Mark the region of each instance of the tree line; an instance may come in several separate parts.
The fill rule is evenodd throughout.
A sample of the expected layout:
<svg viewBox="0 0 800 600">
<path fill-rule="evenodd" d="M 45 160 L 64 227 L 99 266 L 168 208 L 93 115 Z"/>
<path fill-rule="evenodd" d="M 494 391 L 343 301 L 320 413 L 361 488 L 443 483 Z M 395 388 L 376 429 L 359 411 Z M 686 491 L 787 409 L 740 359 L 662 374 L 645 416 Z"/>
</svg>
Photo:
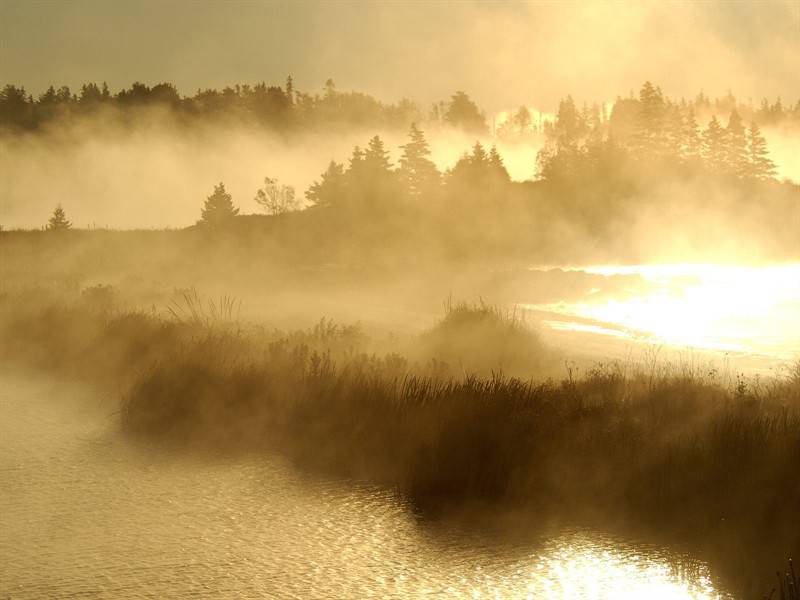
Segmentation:
<svg viewBox="0 0 800 600">
<path fill-rule="evenodd" d="M 653 83 L 645 82 L 636 98 L 619 99 L 606 119 L 597 108 L 588 113 L 578 110 L 571 96 L 560 102 L 556 119 L 546 130 L 546 143 L 537 156 L 537 169 L 539 177 L 544 180 L 581 181 L 587 178 L 609 178 L 632 165 L 684 173 L 704 172 L 708 174 L 767 180 L 775 177 L 775 163 L 770 159 L 767 143 L 755 120 L 746 125 L 735 106 L 731 109 L 725 125 L 713 114 L 705 128 L 699 127 L 693 105 L 671 101 Z"/>
<path fill-rule="evenodd" d="M 320 92 L 304 92 L 297 89 L 290 75 L 282 85 L 260 83 L 229 86 L 222 89 L 198 89 L 193 95 L 181 95 L 173 84 L 165 82 L 150 86 L 138 81 L 114 94 L 105 83 L 84 82 L 76 92 L 67 86 L 51 87 L 35 97 L 22 86 L 7 84 L 0 90 L 0 130 L 34 131 L 51 124 L 94 115 L 103 110 L 115 109 L 119 118 L 135 119 L 138 109 L 157 108 L 188 124 L 225 119 L 254 123 L 279 131 L 335 125 L 356 126 L 407 127 L 412 121 L 430 126 L 444 124 L 475 134 L 492 133 L 499 137 L 547 134 L 555 125 L 555 118 L 541 115 L 536 120 L 527 106 L 521 106 L 498 125 L 487 123 L 487 116 L 465 92 L 457 91 L 449 99 L 436 102 L 426 108 L 408 99 L 388 104 L 362 92 L 338 90 L 333 80 L 328 79 Z M 682 112 L 692 111 L 697 118 L 729 113 L 735 109 L 746 121 L 764 125 L 800 124 L 800 99 L 794 105 L 786 104 L 779 98 L 773 101 L 763 99 L 759 107 L 738 100 L 729 92 L 724 98 L 711 99 L 702 92 L 693 99 L 665 100 L 669 105 L 679 107 Z M 595 119 L 607 121 L 606 109 L 596 102 L 575 109 L 579 118 L 588 124 Z M 632 93 L 628 98 L 617 97 L 615 107 L 637 100 Z"/>
<path fill-rule="evenodd" d="M 543 183 L 567 184 L 602 183 L 617 176 L 631 165 L 681 169 L 731 179 L 773 180 L 776 172 L 766 142 L 755 122 L 746 127 L 734 108 L 724 127 L 714 115 L 705 129 L 700 129 L 691 110 L 666 100 L 658 88 L 647 82 L 643 86 L 638 99 L 629 99 L 615 105 L 608 120 L 583 118 L 570 96 L 561 101 L 556 119 L 546 132 L 547 141 L 536 157 L 538 180 Z M 308 210 L 326 210 L 346 218 L 356 213 L 361 217 L 393 217 L 405 210 L 416 213 L 445 205 L 474 209 L 486 208 L 506 194 L 512 181 L 496 146 L 486 147 L 478 141 L 450 168 L 441 172 L 431 158 L 430 148 L 422 129 L 413 122 L 396 166 L 392 161 L 380 136 L 374 135 L 364 147 L 356 146 L 346 163 L 333 160 L 304 194 Z M 269 215 L 279 215 L 303 209 L 294 188 L 272 177 L 265 177 L 263 186 L 257 190 L 253 200 Z M 221 181 L 203 203 L 199 224 L 213 226 L 229 223 L 240 212 Z M 59 204 L 47 224 L 47 230 L 63 230 L 72 227 Z"/>
<path fill-rule="evenodd" d="M 407 98 L 394 103 L 385 103 L 363 92 L 338 90 L 333 80 L 328 79 L 320 93 L 306 93 L 295 88 L 293 80 L 289 75 L 284 85 L 239 84 L 221 89 L 199 89 L 192 95 L 182 96 L 172 83 L 160 83 L 151 87 L 139 81 L 113 94 L 106 84 L 84 83 L 76 93 L 67 86 L 52 87 L 35 97 L 23 87 L 9 84 L 0 89 L 0 130 L 34 131 L 53 123 L 63 122 L 72 118 L 92 116 L 103 110 L 116 109 L 118 118 L 133 117 L 142 108 L 157 108 L 188 124 L 225 119 L 257 124 L 279 131 L 328 125 L 406 127 L 409 123 L 435 120 L 476 133 L 487 132 L 486 117 L 464 91 L 455 92 L 449 100 L 436 103 L 427 111 Z"/>
</svg>

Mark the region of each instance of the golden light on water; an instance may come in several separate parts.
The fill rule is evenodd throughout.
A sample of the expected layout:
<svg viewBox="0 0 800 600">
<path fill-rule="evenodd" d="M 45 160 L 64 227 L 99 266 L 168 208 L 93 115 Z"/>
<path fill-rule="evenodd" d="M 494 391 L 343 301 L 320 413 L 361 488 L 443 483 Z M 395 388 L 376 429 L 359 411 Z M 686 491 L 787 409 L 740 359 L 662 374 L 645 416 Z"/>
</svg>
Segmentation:
<svg viewBox="0 0 800 600">
<path fill-rule="evenodd" d="M 683 347 L 761 354 L 780 359 L 791 360 L 800 354 L 800 265 L 796 264 L 763 267 L 727 266 L 700 264 L 677 264 L 672 265 L 601 266 L 582 269 L 588 272 L 601 275 L 638 275 L 646 284 L 645 288 L 627 289 L 607 295 L 572 303 L 556 303 L 535 307 L 598 322 L 593 324 L 579 323 L 559 323 L 557 327 L 621 336 L 642 337 L 654 342 Z"/>
<path fill-rule="evenodd" d="M 478 569 L 485 577 L 466 578 L 463 587 L 456 582 L 446 588 L 446 597 L 481 599 L 557 600 L 591 599 L 596 600 L 668 600 L 716 600 L 729 597 L 715 587 L 706 564 L 697 561 L 681 562 L 677 555 L 669 555 L 652 547 L 640 547 L 594 532 L 571 532 L 554 538 L 539 553 L 516 563 L 516 567 Z M 439 590 L 427 588 L 422 593 L 436 595 Z"/>
</svg>

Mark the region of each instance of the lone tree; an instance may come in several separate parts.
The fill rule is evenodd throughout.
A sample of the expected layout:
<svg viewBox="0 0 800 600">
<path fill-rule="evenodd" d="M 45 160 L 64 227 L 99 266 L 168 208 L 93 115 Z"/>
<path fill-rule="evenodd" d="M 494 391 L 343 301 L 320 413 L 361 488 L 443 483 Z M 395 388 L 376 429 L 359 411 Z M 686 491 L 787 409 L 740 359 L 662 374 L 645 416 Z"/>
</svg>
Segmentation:
<svg viewBox="0 0 800 600">
<path fill-rule="evenodd" d="M 71 228 L 72 224 L 66 218 L 65 212 L 59 203 L 54 210 L 52 215 L 48 221 L 47 230 L 54 231 L 63 231 Z"/>
<path fill-rule="evenodd" d="M 201 219 L 200 223 L 204 223 L 212 225 L 219 225 L 230 221 L 239 213 L 239 209 L 234 207 L 232 201 L 232 196 L 226 192 L 223 182 L 214 187 L 214 193 L 206 199 L 204 206 L 201 212 Z"/>
<path fill-rule="evenodd" d="M 297 210 L 298 206 L 298 202 L 295 197 L 295 191 L 293 187 L 279 183 L 276 178 L 265 177 L 264 182 L 264 187 L 257 190 L 255 201 L 262 206 L 268 215 L 278 215 Z"/>
</svg>

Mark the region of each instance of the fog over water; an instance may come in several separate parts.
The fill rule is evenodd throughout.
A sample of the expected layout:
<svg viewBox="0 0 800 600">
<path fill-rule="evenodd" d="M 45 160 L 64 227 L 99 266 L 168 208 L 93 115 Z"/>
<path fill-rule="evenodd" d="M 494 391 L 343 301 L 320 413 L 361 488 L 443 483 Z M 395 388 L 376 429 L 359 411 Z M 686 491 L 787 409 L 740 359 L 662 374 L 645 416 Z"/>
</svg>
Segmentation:
<svg viewBox="0 0 800 600">
<path fill-rule="evenodd" d="M 0 379 L 0 431 L 5 449 L 0 458 L 3 485 L 0 494 L 0 561 L 3 565 L 2 593 L 19 600 L 74 595 L 97 598 L 186 597 L 296 598 L 323 597 L 562 598 L 719 598 L 709 568 L 689 555 L 596 531 L 575 529 L 535 531 L 515 543 L 419 520 L 400 497 L 377 487 L 305 477 L 279 458 L 199 457 L 183 453 L 165 453 L 119 440 L 114 427 L 112 398 L 101 398 L 78 386 L 3 369 Z"/>
<path fill-rule="evenodd" d="M 284 1 L 0 1 L 0 552 L 0 600 L 52 598 L 415 598 L 800 600 L 795 562 L 800 553 L 800 1 L 682 2 Z"/>
</svg>

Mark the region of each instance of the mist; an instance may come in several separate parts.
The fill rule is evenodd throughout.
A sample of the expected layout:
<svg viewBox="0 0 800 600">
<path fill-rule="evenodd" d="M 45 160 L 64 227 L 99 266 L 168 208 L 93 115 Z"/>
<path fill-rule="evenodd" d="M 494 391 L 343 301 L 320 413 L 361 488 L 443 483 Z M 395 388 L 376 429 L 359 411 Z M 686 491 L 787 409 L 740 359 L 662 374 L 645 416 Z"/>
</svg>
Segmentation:
<svg viewBox="0 0 800 600">
<path fill-rule="evenodd" d="M 0 64 L 0 483 L 0 597 L 371 597 L 758 598 L 795 599 L 800 583 L 791 558 L 800 555 L 800 174 L 800 8 L 792 1 L 745 3 L 222 2 L 26 3 L 0 3 L 0 20 L 6 27 Z"/>
<path fill-rule="evenodd" d="M 294 187 L 300 199 L 332 159 L 344 163 L 355 146 L 363 146 L 376 133 L 384 139 L 392 161 L 396 163 L 406 140 L 406 129 L 379 127 L 353 127 L 341 132 L 301 132 L 290 137 L 249 125 L 233 122 L 204 124 L 188 131 L 170 115 L 154 109 L 138 116 L 135 127 L 121 123 L 112 115 L 52 127 L 41 133 L 7 138 L 0 159 L 0 176 L 3 182 L 1 225 L 6 229 L 43 227 L 55 201 L 64 204 L 77 226 L 91 228 L 101 227 L 122 229 L 184 227 L 194 224 L 200 218 L 199 205 L 216 183 L 225 182 L 242 213 L 264 212 L 253 199 L 267 176 Z M 474 135 L 443 126 L 430 134 L 431 158 L 442 172 L 450 168 L 477 140 L 489 145 L 496 142 L 514 179 L 521 181 L 532 177 L 541 140 L 497 142 L 487 134 Z"/>
</svg>

